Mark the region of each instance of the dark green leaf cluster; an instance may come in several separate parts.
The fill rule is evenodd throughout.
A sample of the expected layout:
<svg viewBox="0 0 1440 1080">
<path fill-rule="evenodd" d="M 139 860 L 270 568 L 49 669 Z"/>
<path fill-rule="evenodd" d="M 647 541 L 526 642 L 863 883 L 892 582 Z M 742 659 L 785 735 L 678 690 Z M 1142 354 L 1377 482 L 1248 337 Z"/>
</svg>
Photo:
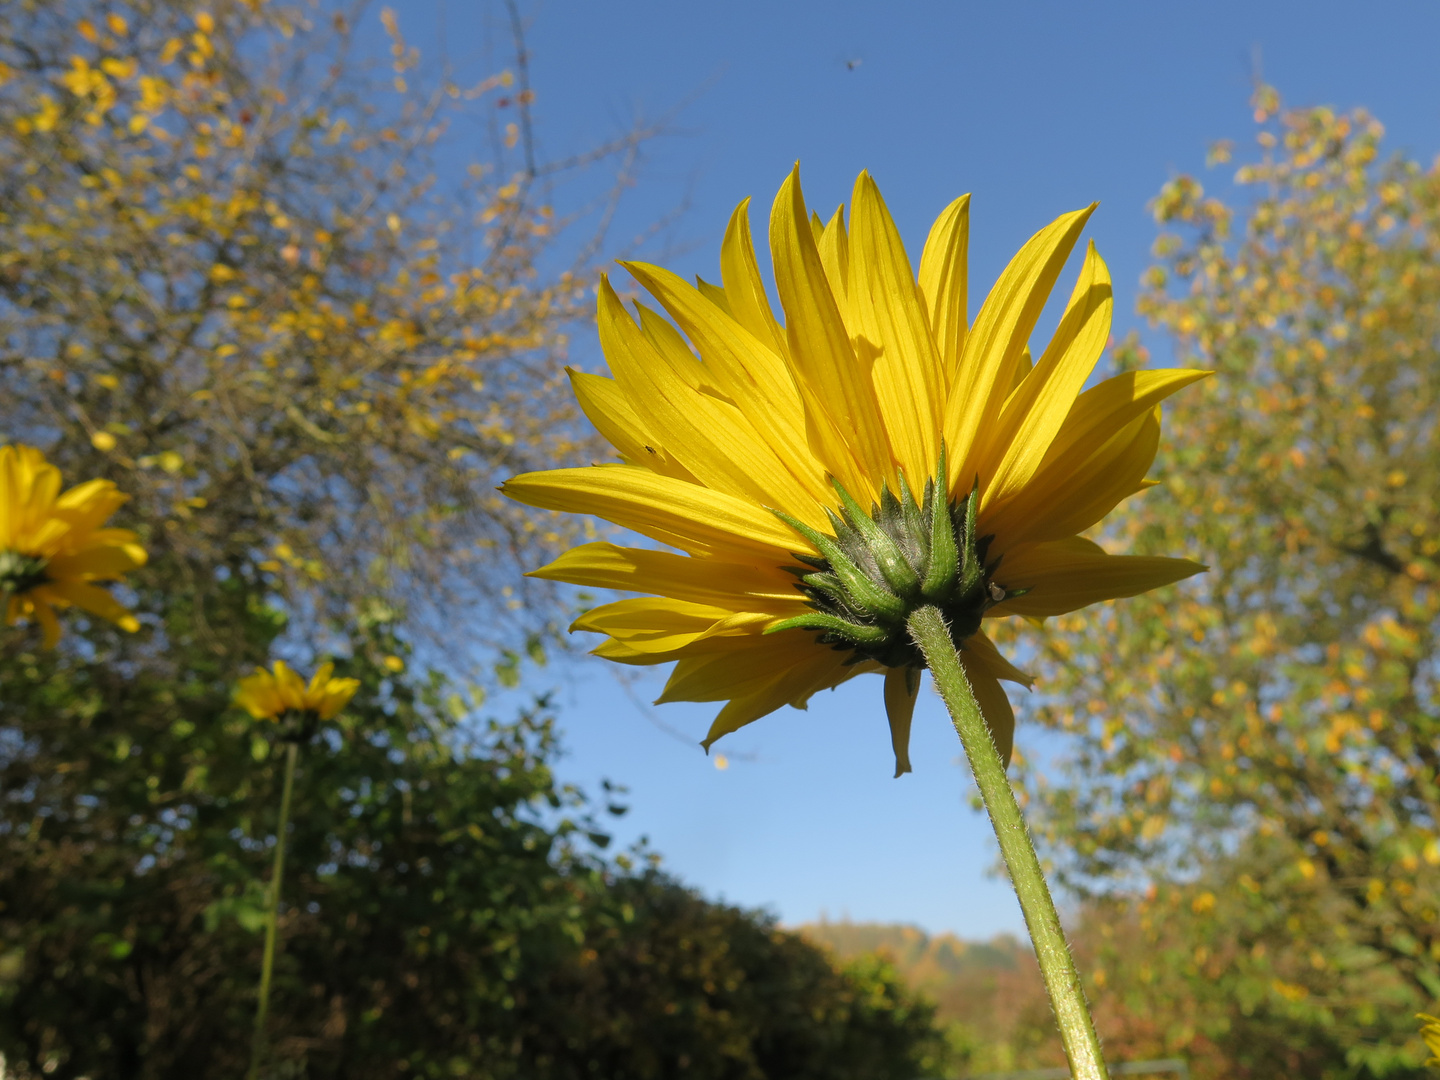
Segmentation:
<svg viewBox="0 0 1440 1080">
<path fill-rule="evenodd" d="M 915 1076 L 934 1035 L 929 1010 L 883 973 L 838 971 L 823 954 L 761 916 L 706 901 L 656 874 L 631 874 L 624 855 L 607 864 L 595 852 L 608 839 L 577 792 L 555 779 L 556 732 L 543 700 L 511 722 L 476 723 L 440 676 L 400 678 L 382 662 L 406 649 L 385 623 L 354 631 L 338 673 L 362 680 L 352 706 L 300 748 L 269 1030 L 273 1075 L 321 1078 L 465 1076 L 554 1080 L 593 1076 L 738 1078 Z M 203 623 L 172 564 L 149 568 L 172 589 L 142 596 L 144 610 L 164 613 L 164 639 L 148 626 L 135 636 L 77 619 L 59 654 L 38 653 L 25 629 L 0 636 L 0 1017 L 0 1048 L 13 1068 L 63 1078 L 215 1078 L 241 1076 L 246 1068 L 285 733 L 230 706 L 234 678 L 267 653 L 284 622 L 238 574 L 207 596 Z"/>
<path fill-rule="evenodd" d="M 32 556 L 27 556 L 13 550 L 0 550 L 0 597 L 4 597 L 6 593 L 22 593 L 46 581 L 46 561 Z"/>
</svg>

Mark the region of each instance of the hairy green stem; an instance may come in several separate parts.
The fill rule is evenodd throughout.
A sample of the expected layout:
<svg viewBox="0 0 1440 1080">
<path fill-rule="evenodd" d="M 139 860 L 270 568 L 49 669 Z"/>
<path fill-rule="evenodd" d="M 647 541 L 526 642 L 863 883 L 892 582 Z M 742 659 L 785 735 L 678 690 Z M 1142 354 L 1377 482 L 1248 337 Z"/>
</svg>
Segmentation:
<svg viewBox="0 0 1440 1080">
<path fill-rule="evenodd" d="M 924 654 L 937 688 L 948 709 L 965 750 L 1023 912 L 1056 1019 L 1074 1080 L 1109 1080 L 1100 1045 L 1074 962 L 1024 819 L 1005 774 L 1005 766 L 986 725 L 941 612 L 935 606 L 924 606 L 911 613 L 907 621 L 910 634 Z"/>
<path fill-rule="evenodd" d="M 276 947 L 279 901 L 283 877 L 286 837 L 299 744 L 290 740 L 286 745 L 286 759 L 272 876 L 267 898 L 268 904 L 264 950 L 260 980 L 257 995 L 257 1005 L 249 1068 L 245 1080 L 258 1080 L 263 1059 L 267 1048 L 266 1029 L 270 988 Z"/>
</svg>

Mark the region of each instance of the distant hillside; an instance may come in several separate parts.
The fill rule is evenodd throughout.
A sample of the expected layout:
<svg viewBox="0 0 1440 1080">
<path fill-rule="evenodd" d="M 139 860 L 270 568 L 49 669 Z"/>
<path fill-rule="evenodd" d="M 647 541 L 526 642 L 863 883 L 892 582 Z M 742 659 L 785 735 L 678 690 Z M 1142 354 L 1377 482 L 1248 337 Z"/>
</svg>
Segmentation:
<svg viewBox="0 0 1440 1080">
<path fill-rule="evenodd" d="M 1014 972 L 1033 965 L 1033 955 L 1028 945 L 1009 935 L 1001 935 L 987 942 L 969 942 L 950 934 L 931 936 L 916 927 L 907 925 L 823 921 L 799 926 L 797 931 L 845 959 L 867 954 L 881 953 L 916 985 L 946 984 L 965 973 L 987 972 Z"/>
<path fill-rule="evenodd" d="M 1058 1046 L 1050 1046 L 1050 1010 L 1030 945 L 1006 934 L 984 942 L 965 941 L 951 934 L 932 936 L 913 926 L 825 921 L 797 926 L 796 931 L 846 961 L 864 955 L 882 955 L 908 982 L 936 1003 L 939 1019 L 950 1027 L 952 1043 L 969 1071 L 984 1072 L 1057 1063 Z"/>
</svg>

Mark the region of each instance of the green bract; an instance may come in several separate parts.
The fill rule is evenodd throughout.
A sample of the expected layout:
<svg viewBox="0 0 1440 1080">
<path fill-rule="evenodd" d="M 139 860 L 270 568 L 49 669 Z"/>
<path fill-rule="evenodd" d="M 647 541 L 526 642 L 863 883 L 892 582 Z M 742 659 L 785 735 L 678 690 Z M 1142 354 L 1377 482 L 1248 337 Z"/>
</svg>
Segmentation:
<svg viewBox="0 0 1440 1080">
<path fill-rule="evenodd" d="M 0 592 L 19 594 L 27 591 L 46 581 L 45 571 L 47 560 L 10 550 L 0 550 Z"/>
<path fill-rule="evenodd" d="M 976 537 L 978 482 L 963 502 L 937 499 L 935 479 L 928 479 L 919 502 L 900 471 L 898 495 L 882 484 L 880 500 L 867 513 L 836 478 L 831 481 L 841 500 L 842 512 L 827 511 L 835 535 L 827 536 L 782 511 L 773 511 L 822 553 L 823 557 L 794 554 L 806 566 L 791 568 L 814 611 L 781 621 L 767 629 L 766 634 L 789 629 L 818 630 L 820 643 L 851 653 L 848 664 L 870 659 L 888 667 L 925 668 L 926 661 L 905 627 L 908 616 L 921 605 L 932 604 L 941 610 L 956 646 L 978 631 L 986 609 L 1029 590 L 1007 590 L 992 579 L 1000 560 L 985 561 L 991 537 Z M 935 475 L 947 475 L 943 447 Z"/>
</svg>

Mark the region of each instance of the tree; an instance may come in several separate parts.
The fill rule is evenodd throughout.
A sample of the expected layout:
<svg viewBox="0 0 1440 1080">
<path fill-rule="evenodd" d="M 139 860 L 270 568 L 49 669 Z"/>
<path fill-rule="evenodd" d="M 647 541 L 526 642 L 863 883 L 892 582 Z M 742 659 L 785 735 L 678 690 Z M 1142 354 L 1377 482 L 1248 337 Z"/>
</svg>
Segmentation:
<svg viewBox="0 0 1440 1080">
<path fill-rule="evenodd" d="M 703 1080 L 882 1080 L 908 1080 L 938 1073 L 946 1051 L 934 1023 L 934 1006 L 906 987 L 890 965 L 873 957 L 838 965 L 800 935 L 777 928 L 773 918 L 706 901 L 679 884 L 653 872 L 617 879 L 588 927 L 581 961 L 548 999 L 562 1010 L 546 1024 L 570 1050 L 556 1052 L 556 1059 L 571 1058 L 555 1077 L 620 1076 L 649 1080 L 682 1075 Z"/>
<path fill-rule="evenodd" d="M 348 709 L 300 751 L 271 1015 L 272 1075 L 321 1078 L 467 1075 L 500 1080 L 571 1080 L 591 1076 L 754 1078 L 915 1077 L 937 1046 L 931 1010 L 879 966 L 835 968 L 821 952 L 762 916 L 709 902 L 621 856 L 603 863 L 595 846 L 606 840 L 577 792 L 554 780 L 555 732 L 543 702 L 510 724 L 452 715 L 445 680 L 408 677 L 367 658 L 404 652 L 391 627 L 371 625 L 340 670 L 363 684 Z M 275 732 L 230 705 L 230 672 L 196 644 L 168 672 L 19 650 L 0 657 L 0 947 L 0 1048 L 19 1075 L 174 1080 L 241 1075 L 248 1055 L 282 752 Z M 229 580 L 218 591 L 233 602 L 217 631 L 262 642 L 282 631 L 284 617 Z M 179 623 L 188 609 L 181 592 L 170 593 L 170 618 Z"/>
<path fill-rule="evenodd" d="M 1440 430 L 1440 172 L 1401 158 L 1380 160 L 1381 125 L 1364 113 L 1282 109 L 1266 87 L 1255 98 L 1261 154 L 1234 175 L 1254 196 L 1238 213 L 1185 176 L 1166 184 L 1153 207 L 1162 231 L 1140 310 L 1170 335 L 1184 364 L 1215 369 L 1217 375 L 1173 403 L 1157 489 L 1135 499 L 1113 526 L 1138 551 L 1183 551 L 1210 565 L 1210 572 L 1176 589 L 1056 620 L 1040 640 L 1038 718 L 1076 738 L 1063 775 L 1030 785 L 1045 814 L 1050 848 L 1071 885 L 1083 893 L 1157 885 L 1159 908 L 1138 900 L 1197 1006 L 1194 1024 L 1234 1052 L 1224 1076 L 1412 1076 L 1424 1056 L 1410 1016 L 1440 996 L 1440 716 L 1433 675 L 1440 624 Z M 1134 341 L 1116 353 L 1121 366 L 1141 363 L 1144 351 Z M 1211 153 L 1216 165 L 1231 158 L 1224 144 Z"/>
<path fill-rule="evenodd" d="M 3 684 L 0 857 L 0 1044 L 12 1064 L 60 1077 L 187 1077 L 240 1075 L 247 1061 L 264 904 L 262 878 L 273 833 L 281 751 L 267 730 L 230 705 L 231 673 L 196 648 L 175 658 L 174 674 L 19 652 L 0 657 Z M 277 1057 L 307 1075 L 393 1075 L 407 1063 L 419 1075 L 444 1075 L 448 1059 L 501 1053 L 511 1040 L 512 980 L 520 967 L 541 972 L 574 950 L 577 900 L 595 866 L 573 843 L 584 818 L 553 819 L 577 800 L 552 778 L 553 721 L 534 711 L 509 724 L 459 727 L 443 708 L 443 682 L 417 687 L 365 657 L 401 647 L 387 627 L 373 627 L 371 648 L 358 647 L 343 669 L 363 682 L 349 709 L 303 750 L 295 800 L 272 1033 Z M 231 581 L 219 591 L 236 602 L 218 631 L 264 640 L 284 627 L 281 614 L 245 602 Z"/>
<path fill-rule="evenodd" d="M 105 476 L 135 497 L 129 513 L 146 531 L 153 567 L 139 587 L 178 575 L 196 583 L 195 632 L 204 635 L 217 574 L 261 581 L 286 597 L 305 626 L 376 604 L 420 614 L 481 604 L 512 631 L 490 634 L 490 645 L 545 625 L 546 605 L 518 602 L 511 553 L 559 539 L 549 526 L 494 495 L 497 478 L 574 457 L 584 448 L 558 361 L 568 321 L 587 308 L 584 259 L 542 277 L 537 266 L 561 230 L 528 141 L 531 89 L 508 70 L 462 88 L 445 72 L 426 78 L 391 13 L 381 13 L 393 46 L 388 79 L 368 76 L 347 9 L 254 0 L 135 0 L 5 4 L 0 17 L 0 435 L 44 447 L 69 476 Z M 473 164 L 462 183 L 436 171 L 446 125 L 479 109 L 498 121 L 517 112 L 492 161 Z M 607 149 L 633 149 L 642 132 Z"/>
</svg>

